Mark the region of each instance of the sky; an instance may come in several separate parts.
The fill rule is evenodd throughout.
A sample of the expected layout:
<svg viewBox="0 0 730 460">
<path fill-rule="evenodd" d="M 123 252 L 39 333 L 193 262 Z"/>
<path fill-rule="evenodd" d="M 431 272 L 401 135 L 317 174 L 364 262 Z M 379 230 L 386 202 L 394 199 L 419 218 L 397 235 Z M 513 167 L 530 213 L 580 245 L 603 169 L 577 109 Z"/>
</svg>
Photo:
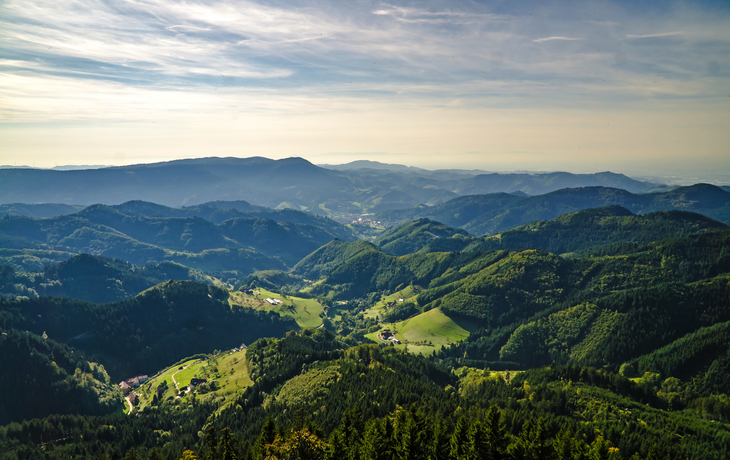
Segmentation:
<svg viewBox="0 0 730 460">
<path fill-rule="evenodd" d="M 286 158 L 298 155 L 318 164 L 335 164 L 364 159 L 430 168 L 473 168 L 494 171 L 517 170 L 591 172 L 610 170 L 640 176 L 660 175 L 730 183 L 730 2 L 598 1 L 465 1 L 379 2 L 375 1 L 91 0 L 1 0 L 0 5 L 0 165 L 121 165 L 213 156 Z"/>
</svg>

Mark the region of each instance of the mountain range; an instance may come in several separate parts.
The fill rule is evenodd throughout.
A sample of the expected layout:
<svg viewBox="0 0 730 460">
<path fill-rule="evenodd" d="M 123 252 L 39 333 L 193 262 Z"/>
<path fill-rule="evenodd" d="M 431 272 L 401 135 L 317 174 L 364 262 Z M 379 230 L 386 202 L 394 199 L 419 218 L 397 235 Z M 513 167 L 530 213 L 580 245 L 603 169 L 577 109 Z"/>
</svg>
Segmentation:
<svg viewBox="0 0 730 460">
<path fill-rule="evenodd" d="M 156 460 L 397 459 L 467 460 L 500 458 L 561 460 L 726 459 L 730 448 L 730 192 L 705 184 L 670 189 L 612 174 L 502 174 L 457 170 L 436 171 L 364 161 L 324 168 L 299 159 L 275 160 L 254 158 L 188 160 L 130 167 L 72 171 L 0 170 L 0 234 L 0 392 L 0 460 L 83 458 Z"/>
<path fill-rule="evenodd" d="M 0 260 L 14 266 L 20 271 L 38 271 L 49 262 L 64 260 L 76 254 L 83 253 L 119 258 L 136 265 L 167 261 L 210 272 L 233 271 L 235 276 L 244 276 L 254 270 L 281 269 L 294 265 L 303 257 L 334 238 L 353 241 L 354 237 L 350 229 L 329 219 L 293 210 L 267 210 L 239 202 L 175 209 L 150 203 L 136 201 L 115 206 L 93 205 L 72 214 L 43 219 L 6 215 L 0 222 Z M 290 220 L 277 221 L 269 217 Z"/>
<path fill-rule="evenodd" d="M 491 236 L 473 237 L 464 231 L 424 218 L 390 228 L 377 237 L 374 243 L 384 251 L 396 255 L 415 253 L 463 251 L 470 252 L 480 252 L 502 249 L 540 249 L 557 254 L 591 251 L 598 253 L 612 250 L 612 245 L 618 245 L 624 249 L 632 245 L 636 247 L 652 242 L 706 231 L 727 229 L 728 225 L 700 214 L 686 211 L 659 211 L 641 215 L 635 214 L 623 207 L 614 205 L 600 208 L 590 208 L 562 215 L 550 220 L 544 220 L 518 226 Z"/>
<path fill-rule="evenodd" d="M 634 213 L 642 214 L 657 211 L 676 210 L 693 211 L 723 222 L 730 222 L 730 193 L 717 186 L 706 184 L 697 184 L 692 186 L 681 187 L 665 192 L 639 194 L 620 189 L 604 187 L 591 187 L 567 188 L 537 196 L 523 197 L 503 193 L 463 196 L 435 206 L 420 205 L 416 207 L 380 212 L 374 215 L 372 219 L 396 223 L 407 222 L 415 219 L 426 218 L 443 223 L 451 227 L 463 229 L 474 235 L 494 234 L 529 222 L 552 219 L 560 215 L 584 209 L 616 205 L 621 206 Z"/>
<path fill-rule="evenodd" d="M 468 174 L 458 171 L 429 171 L 417 169 L 375 169 L 371 167 L 337 170 L 322 168 L 300 158 L 274 160 L 258 157 L 246 158 L 208 158 L 85 170 L 0 169 L 0 203 L 57 203 L 71 205 L 88 205 L 98 203 L 113 205 L 135 200 L 147 201 L 173 207 L 194 205 L 217 200 L 237 201 L 244 200 L 260 206 L 306 210 L 315 214 L 335 216 L 399 208 L 421 204 L 438 204 L 461 195 L 501 192 L 531 194 L 541 194 L 568 187 L 593 186 L 619 187 L 634 192 L 649 190 L 656 185 L 608 172 L 593 174 L 550 173 L 528 174 Z"/>
</svg>

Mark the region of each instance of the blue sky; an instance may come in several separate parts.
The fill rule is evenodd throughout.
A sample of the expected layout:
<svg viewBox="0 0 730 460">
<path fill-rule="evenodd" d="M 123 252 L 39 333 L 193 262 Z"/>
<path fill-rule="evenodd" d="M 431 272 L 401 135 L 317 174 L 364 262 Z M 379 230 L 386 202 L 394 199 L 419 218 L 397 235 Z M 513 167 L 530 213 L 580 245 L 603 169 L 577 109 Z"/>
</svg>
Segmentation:
<svg viewBox="0 0 730 460">
<path fill-rule="evenodd" d="M 372 2 L 290 2 L 127 0 L 6 0 L 0 3 L 0 164 L 126 164 L 205 156 L 302 156 L 316 163 L 338 163 L 364 158 L 429 167 L 472 167 L 491 170 L 530 169 L 536 170 L 685 172 L 689 170 L 730 171 L 730 2 Z"/>
</svg>

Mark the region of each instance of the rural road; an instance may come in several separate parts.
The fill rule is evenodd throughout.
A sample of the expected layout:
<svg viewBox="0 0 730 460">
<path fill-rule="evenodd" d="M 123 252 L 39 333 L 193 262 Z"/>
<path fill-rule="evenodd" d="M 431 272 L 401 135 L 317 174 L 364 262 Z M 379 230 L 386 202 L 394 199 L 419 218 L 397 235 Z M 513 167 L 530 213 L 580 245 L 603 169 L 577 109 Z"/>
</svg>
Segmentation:
<svg viewBox="0 0 730 460">
<path fill-rule="evenodd" d="M 179 386 L 179 383 L 176 381 L 175 376 L 176 374 L 185 369 L 189 366 L 186 365 L 181 368 L 183 369 L 179 369 L 177 372 L 173 373 L 171 377 L 176 387 L 176 390 Z"/>
<path fill-rule="evenodd" d="M 128 415 L 132 415 L 131 414 L 134 408 L 134 406 L 132 402 L 133 398 L 134 392 L 131 393 L 125 398 L 127 401 L 129 405 L 129 408 Z"/>
</svg>

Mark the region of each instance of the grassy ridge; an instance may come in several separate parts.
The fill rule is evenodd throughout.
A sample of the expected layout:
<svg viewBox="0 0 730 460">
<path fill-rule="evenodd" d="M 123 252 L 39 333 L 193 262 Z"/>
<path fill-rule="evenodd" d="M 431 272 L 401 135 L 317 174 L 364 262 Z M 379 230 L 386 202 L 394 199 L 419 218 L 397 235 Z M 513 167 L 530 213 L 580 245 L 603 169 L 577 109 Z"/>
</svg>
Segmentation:
<svg viewBox="0 0 730 460">
<path fill-rule="evenodd" d="M 196 396 L 200 402 L 215 402 L 223 406 L 235 400 L 243 390 L 253 384 L 250 378 L 246 357 L 246 350 L 232 351 L 227 351 L 205 358 L 197 358 L 184 361 L 161 371 L 135 391 L 140 395 L 135 411 L 142 411 L 146 408 L 155 405 L 183 405 L 191 402 L 187 388 L 193 378 L 207 379 L 207 384 L 199 385 L 195 390 Z M 158 388 L 166 388 L 164 392 L 158 392 Z"/>
<path fill-rule="evenodd" d="M 408 346 L 409 351 L 429 355 L 444 345 L 465 340 L 477 327 L 476 322 L 465 320 L 456 321 L 443 313 L 440 309 L 433 309 L 400 322 L 392 323 L 383 323 L 382 328 L 390 329 L 402 343 L 399 347 Z M 366 334 L 368 339 L 378 342 L 377 333 Z"/>
<path fill-rule="evenodd" d="M 302 328 L 313 328 L 321 326 L 323 322 L 321 315 L 323 311 L 322 305 L 314 299 L 308 299 L 297 297 L 282 295 L 262 288 L 258 288 L 253 296 L 238 292 L 232 292 L 229 298 L 229 304 L 250 307 L 260 310 L 276 313 L 283 317 L 291 317 Z M 277 305 L 273 305 L 265 301 L 266 297 L 280 300 L 282 303 Z"/>
</svg>

